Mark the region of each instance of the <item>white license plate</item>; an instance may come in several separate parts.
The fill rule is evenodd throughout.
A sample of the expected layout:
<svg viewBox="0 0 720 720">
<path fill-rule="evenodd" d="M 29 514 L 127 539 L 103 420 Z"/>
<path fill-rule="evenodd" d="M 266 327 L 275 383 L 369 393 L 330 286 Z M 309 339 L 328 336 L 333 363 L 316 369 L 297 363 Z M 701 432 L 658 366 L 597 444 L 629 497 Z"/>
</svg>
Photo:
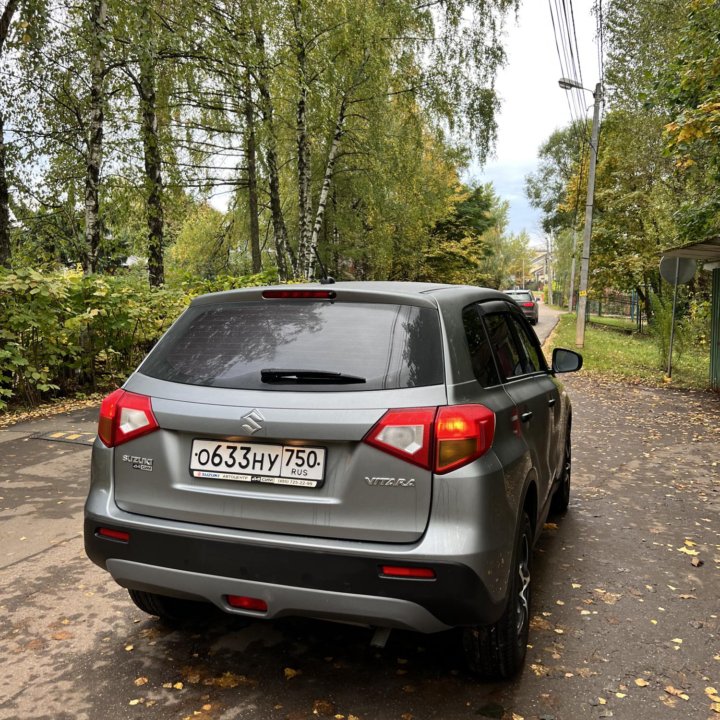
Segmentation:
<svg viewBox="0 0 720 720">
<path fill-rule="evenodd" d="M 245 482 L 255 482 L 308 487 L 317 487 L 322 484 L 324 476 L 326 449 L 318 447 L 276 445 L 252 443 L 222 442 L 198 439 L 193 441 L 190 463 L 191 474 L 197 478 L 221 479 Z"/>
</svg>

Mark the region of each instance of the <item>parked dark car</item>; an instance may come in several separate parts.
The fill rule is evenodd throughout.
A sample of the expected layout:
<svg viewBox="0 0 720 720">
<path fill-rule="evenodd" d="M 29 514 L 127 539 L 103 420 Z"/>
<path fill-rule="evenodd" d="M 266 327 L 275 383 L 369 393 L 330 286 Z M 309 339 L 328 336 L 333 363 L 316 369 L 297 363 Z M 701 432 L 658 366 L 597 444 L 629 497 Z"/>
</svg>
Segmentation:
<svg viewBox="0 0 720 720">
<path fill-rule="evenodd" d="M 212 603 L 228 613 L 267 619 L 298 615 L 431 633 L 459 627 L 469 667 L 483 676 L 505 678 L 517 672 L 525 658 L 530 616 L 532 549 L 550 509 L 562 512 L 569 506 L 572 406 L 555 374 L 580 369 L 582 358 L 572 351 L 556 349 L 549 369 L 536 336 L 516 304 L 495 290 L 450 285 L 360 282 L 244 289 L 197 297 L 123 386 L 103 400 L 92 458 L 91 485 L 85 508 L 85 546 L 88 556 L 125 588 L 140 609 L 169 621 L 204 615 L 203 603 Z"/>
<path fill-rule="evenodd" d="M 539 317 L 539 304 L 533 293 L 528 290 L 506 290 L 502 292 L 510 296 L 521 308 L 524 314 L 533 325 L 537 324 Z"/>
</svg>

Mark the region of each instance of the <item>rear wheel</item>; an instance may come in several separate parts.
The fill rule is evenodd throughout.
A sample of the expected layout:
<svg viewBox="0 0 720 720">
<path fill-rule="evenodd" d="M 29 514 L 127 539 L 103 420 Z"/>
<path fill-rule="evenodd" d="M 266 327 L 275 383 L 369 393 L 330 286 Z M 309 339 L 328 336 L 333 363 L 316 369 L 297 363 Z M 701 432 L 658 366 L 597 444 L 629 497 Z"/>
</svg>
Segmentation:
<svg viewBox="0 0 720 720">
<path fill-rule="evenodd" d="M 564 514 L 568 509 L 570 498 L 571 472 L 571 426 L 568 422 L 565 440 L 562 471 L 560 483 L 554 492 L 551 502 L 551 506 L 550 511 L 554 514 Z"/>
<path fill-rule="evenodd" d="M 471 671 L 487 679 L 504 679 L 512 677 L 521 669 L 526 655 L 529 629 L 531 593 L 532 527 L 528 514 L 524 511 L 514 551 L 509 596 L 507 606 L 503 614 L 497 622 L 491 625 L 465 629 L 463 641 L 467 663 Z"/>
<path fill-rule="evenodd" d="M 129 589 L 128 592 L 132 600 L 138 608 L 148 614 L 159 617 L 162 622 L 172 626 L 205 619 L 208 614 L 208 605 L 205 603 L 165 596 L 149 592 Z"/>
</svg>

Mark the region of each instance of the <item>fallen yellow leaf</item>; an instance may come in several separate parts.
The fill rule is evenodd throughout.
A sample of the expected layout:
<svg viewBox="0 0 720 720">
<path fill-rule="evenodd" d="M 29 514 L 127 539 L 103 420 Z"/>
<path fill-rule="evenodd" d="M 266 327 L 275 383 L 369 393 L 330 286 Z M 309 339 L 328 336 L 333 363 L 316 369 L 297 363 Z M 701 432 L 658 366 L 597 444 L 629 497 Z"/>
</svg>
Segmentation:
<svg viewBox="0 0 720 720">
<path fill-rule="evenodd" d="M 139 677 L 135 679 L 134 684 L 139 687 L 140 686 L 147 684 L 149 678 L 145 677 Z"/>
<path fill-rule="evenodd" d="M 301 671 L 286 667 L 284 670 L 284 675 L 286 680 L 292 679 L 293 678 L 301 674 Z"/>
<path fill-rule="evenodd" d="M 607 700 L 601 697 L 598 698 L 598 703 L 601 705 L 605 705 L 607 704 Z"/>
<path fill-rule="evenodd" d="M 683 691 L 673 687 L 669 685 L 664 688 L 666 693 L 675 697 L 678 697 L 684 700 L 689 700 L 689 696 Z"/>
<path fill-rule="evenodd" d="M 634 681 L 637 687 L 646 687 L 650 684 L 644 679 L 642 678 L 638 678 Z"/>
<path fill-rule="evenodd" d="M 683 640 L 680 638 L 675 638 L 671 640 L 673 643 L 682 644 Z"/>
<path fill-rule="evenodd" d="M 617 698 L 621 699 L 626 697 L 626 693 L 616 692 L 615 695 Z"/>
<path fill-rule="evenodd" d="M 720 703 L 713 703 L 711 706 L 711 711 L 712 709 L 715 713 L 719 713 L 720 715 Z"/>
<path fill-rule="evenodd" d="M 684 546 L 679 548 L 678 547 L 678 552 L 680 552 L 690 556 L 695 556 L 699 555 L 699 552 Z"/>
</svg>

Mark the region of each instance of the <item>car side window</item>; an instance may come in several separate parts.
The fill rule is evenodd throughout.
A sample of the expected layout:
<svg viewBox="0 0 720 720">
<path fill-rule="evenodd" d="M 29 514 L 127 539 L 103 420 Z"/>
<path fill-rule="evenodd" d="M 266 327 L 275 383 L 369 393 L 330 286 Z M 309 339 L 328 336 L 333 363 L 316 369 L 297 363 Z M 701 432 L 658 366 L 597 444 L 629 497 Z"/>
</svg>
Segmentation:
<svg viewBox="0 0 720 720">
<path fill-rule="evenodd" d="M 506 380 L 525 373 L 523 359 L 520 354 L 517 344 L 506 319 L 508 315 L 507 313 L 492 313 L 485 315 L 485 322 L 487 327 L 491 347 L 501 372 Z"/>
<path fill-rule="evenodd" d="M 474 375 L 480 384 L 484 387 L 491 387 L 500 383 L 499 377 L 490 343 L 476 306 L 472 305 L 463 309 L 463 323 Z"/>
<path fill-rule="evenodd" d="M 537 372 L 546 370 L 546 365 L 539 349 L 530 336 L 526 327 L 522 320 L 511 314 L 508 318 L 514 328 L 520 347 L 523 358 L 523 364 L 525 369 L 525 373 Z"/>
</svg>

